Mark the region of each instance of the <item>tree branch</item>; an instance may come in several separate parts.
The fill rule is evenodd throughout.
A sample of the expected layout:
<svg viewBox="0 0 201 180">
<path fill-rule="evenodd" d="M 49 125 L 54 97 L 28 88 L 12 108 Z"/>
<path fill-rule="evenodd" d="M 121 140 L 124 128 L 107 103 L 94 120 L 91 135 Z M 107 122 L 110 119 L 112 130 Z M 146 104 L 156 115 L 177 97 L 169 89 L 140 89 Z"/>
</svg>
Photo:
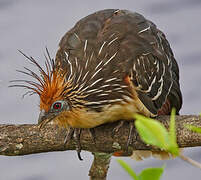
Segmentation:
<svg viewBox="0 0 201 180">
<path fill-rule="evenodd" d="M 39 129 L 37 125 L 0 125 L 0 155 L 13 156 L 30 154 L 54 151 L 75 150 L 76 146 L 75 141 L 72 139 L 69 144 L 64 146 L 64 139 L 67 132 L 64 128 L 59 128 L 55 125 L 46 125 L 43 129 Z M 121 151 L 126 156 L 131 155 L 133 150 L 150 150 L 155 148 L 151 146 L 148 146 L 141 141 L 135 129 L 133 133 L 134 140 L 131 146 L 127 149 L 126 145 L 129 131 L 129 124 L 125 123 L 119 130 L 116 134 L 113 134 L 113 129 L 117 124 L 115 123 L 104 125 L 94 128 L 95 134 L 95 145 L 92 137 L 87 129 L 82 130 L 81 137 L 81 142 L 82 150 L 93 152 L 112 153 L 117 151 Z M 185 124 L 189 124 L 201 127 L 201 116 L 188 116 L 176 116 L 177 140 L 179 147 L 188 147 L 201 146 L 201 135 L 193 132 L 189 130 L 184 127 Z M 169 116 L 161 116 L 156 119 L 162 122 L 167 128 L 169 123 Z"/>
<path fill-rule="evenodd" d="M 103 153 L 95 152 L 92 154 L 94 155 L 94 159 L 91 167 L 89 172 L 90 180 L 106 180 L 106 178 L 110 162 L 112 154 Z"/>
</svg>

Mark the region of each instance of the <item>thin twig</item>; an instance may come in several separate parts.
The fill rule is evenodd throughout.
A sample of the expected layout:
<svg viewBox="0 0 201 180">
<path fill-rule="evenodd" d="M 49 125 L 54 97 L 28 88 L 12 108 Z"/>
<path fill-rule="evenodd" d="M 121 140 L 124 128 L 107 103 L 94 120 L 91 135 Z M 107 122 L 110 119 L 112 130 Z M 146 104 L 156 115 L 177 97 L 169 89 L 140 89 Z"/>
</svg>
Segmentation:
<svg viewBox="0 0 201 180">
<path fill-rule="evenodd" d="M 198 168 L 201 169 L 201 164 L 198 162 L 190 158 L 185 156 L 182 154 L 180 154 L 179 157 L 183 160 Z"/>
</svg>

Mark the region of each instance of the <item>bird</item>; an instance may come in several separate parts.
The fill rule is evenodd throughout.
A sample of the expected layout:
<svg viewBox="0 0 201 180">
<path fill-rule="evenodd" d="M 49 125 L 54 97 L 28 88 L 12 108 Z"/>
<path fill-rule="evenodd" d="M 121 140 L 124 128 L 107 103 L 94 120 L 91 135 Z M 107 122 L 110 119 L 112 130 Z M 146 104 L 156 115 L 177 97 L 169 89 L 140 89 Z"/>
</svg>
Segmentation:
<svg viewBox="0 0 201 180">
<path fill-rule="evenodd" d="M 26 88 L 29 95 L 36 94 L 40 97 L 40 113 L 38 123 L 43 125 L 49 122 L 54 122 L 60 126 L 79 130 L 84 128 L 91 129 L 103 124 L 112 123 L 117 121 L 130 122 L 134 120 L 134 114 L 138 113 L 148 117 L 155 117 L 161 115 L 170 115 L 172 107 L 176 109 L 177 115 L 182 106 L 182 94 L 180 89 L 179 76 L 179 68 L 169 43 L 165 35 L 154 23 L 147 19 L 141 14 L 127 10 L 113 9 L 105 9 L 96 12 L 85 17 L 78 21 L 73 28 L 68 31 L 61 39 L 55 59 L 51 58 L 47 49 L 45 64 L 44 68 L 32 57 L 30 57 L 21 52 L 30 62 L 36 66 L 40 73 L 39 74 L 25 67 L 25 70 L 20 72 L 32 77 L 35 80 L 18 80 L 19 84 L 13 85 Z"/>
</svg>

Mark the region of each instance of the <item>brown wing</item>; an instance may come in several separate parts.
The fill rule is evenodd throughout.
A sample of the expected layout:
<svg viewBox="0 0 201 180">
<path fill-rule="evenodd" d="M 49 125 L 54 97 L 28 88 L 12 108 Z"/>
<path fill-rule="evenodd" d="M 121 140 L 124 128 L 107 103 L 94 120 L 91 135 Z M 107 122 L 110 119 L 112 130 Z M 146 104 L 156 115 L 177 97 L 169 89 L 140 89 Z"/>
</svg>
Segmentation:
<svg viewBox="0 0 201 180">
<path fill-rule="evenodd" d="M 92 74 L 97 74 L 95 81 L 99 78 L 104 78 L 97 84 L 96 89 L 101 89 L 106 81 L 115 77 L 117 80 L 122 79 L 126 76 L 129 75 L 136 89 L 140 100 L 152 114 L 169 114 L 171 107 L 176 107 L 178 113 L 182 104 L 182 98 L 179 86 L 179 69 L 168 42 L 166 39 L 164 34 L 151 22 L 147 20 L 140 14 L 124 10 L 119 10 L 111 9 L 109 10 L 103 10 L 90 15 L 82 19 L 69 31 L 65 34 L 60 43 L 60 48 L 57 53 L 56 62 L 61 69 L 66 69 L 71 73 L 70 62 L 68 67 L 63 59 L 65 59 L 65 52 L 67 52 L 73 67 L 76 66 L 77 61 L 74 60 L 78 59 L 79 61 L 80 67 L 86 67 L 86 61 L 90 65 L 86 68 L 86 72 L 89 70 L 88 77 L 93 76 Z M 121 99 L 122 94 L 129 94 L 122 81 L 111 81 L 109 86 L 103 90 L 111 91 L 109 96 L 91 96 L 91 100 L 101 101 L 117 99 Z M 113 58 L 102 70 L 95 72 L 96 67 L 100 66 L 100 61 L 106 62 L 107 60 Z M 114 91 L 113 85 L 118 85 L 117 89 L 122 88 L 121 93 Z M 87 82 L 91 84 L 95 82 Z M 79 77 L 79 71 L 77 69 Z"/>
<path fill-rule="evenodd" d="M 138 96 L 142 102 L 149 110 L 151 112 L 156 115 L 159 114 L 169 114 L 172 107 L 175 107 L 178 114 L 182 104 L 182 97 L 179 85 L 179 71 L 178 66 L 171 49 L 169 44 L 164 34 L 159 30 L 156 27 L 153 23 L 141 17 L 141 21 L 137 25 L 139 32 L 137 33 L 138 39 L 142 38 L 146 43 L 148 48 L 145 48 L 143 53 L 135 58 L 131 72 L 131 77 L 132 81 L 138 92 Z"/>
</svg>

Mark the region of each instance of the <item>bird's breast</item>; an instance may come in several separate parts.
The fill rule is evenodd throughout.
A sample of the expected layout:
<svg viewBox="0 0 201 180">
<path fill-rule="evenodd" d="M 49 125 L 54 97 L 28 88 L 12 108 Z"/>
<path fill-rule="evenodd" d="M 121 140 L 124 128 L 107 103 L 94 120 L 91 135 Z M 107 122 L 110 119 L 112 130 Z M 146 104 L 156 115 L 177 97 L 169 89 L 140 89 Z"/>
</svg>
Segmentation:
<svg viewBox="0 0 201 180">
<path fill-rule="evenodd" d="M 70 111 L 66 111 L 62 112 L 59 116 L 55 118 L 55 121 L 60 125 L 64 127 L 68 127 L 68 126 L 76 128 L 92 128 L 98 126 L 102 124 L 109 123 L 121 120 L 130 121 L 130 120 L 134 120 L 134 116 L 137 112 L 138 113 L 142 114 L 148 117 L 152 116 L 152 115 L 143 104 L 142 102 L 130 99 L 130 101 L 117 103 L 112 105 L 107 105 L 103 107 L 101 112 L 95 111 L 92 109 L 81 108 L 73 109 Z"/>
</svg>

